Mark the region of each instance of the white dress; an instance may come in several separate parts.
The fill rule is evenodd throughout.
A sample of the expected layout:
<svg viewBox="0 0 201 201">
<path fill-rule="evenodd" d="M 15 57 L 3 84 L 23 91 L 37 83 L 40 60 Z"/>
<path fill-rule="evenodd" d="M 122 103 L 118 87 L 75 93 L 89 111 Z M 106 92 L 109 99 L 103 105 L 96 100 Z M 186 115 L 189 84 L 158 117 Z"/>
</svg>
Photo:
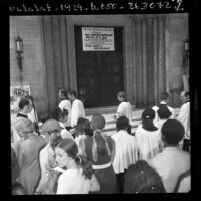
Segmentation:
<svg viewBox="0 0 201 201">
<path fill-rule="evenodd" d="M 56 194 L 87 194 L 89 193 L 90 185 L 90 180 L 85 178 L 82 174 L 82 168 L 76 169 L 72 168 L 68 168 L 63 174 L 61 174 L 58 180 L 58 185 Z"/>
<path fill-rule="evenodd" d="M 67 109 L 69 113 L 68 116 L 67 122 L 64 123 L 65 127 L 67 127 L 71 126 L 71 122 L 70 124 L 71 120 L 71 104 L 70 100 L 64 99 L 66 100 L 62 100 L 59 104 L 59 108 L 63 111 L 63 109 Z"/>
<path fill-rule="evenodd" d="M 118 107 L 116 115 L 117 115 L 117 119 L 118 118 L 121 116 L 126 116 L 129 120 L 129 124 L 132 125 L 132 107 L 130 103 L 131 102 L 121 102 Z"/>
<path fill-rule="evenodd" d="M 72 104 L 71 119 L 71 127 L 73 127 L 77 125 L 78 118 L 81 117 L 85 117 L 85 112 L 83 104 L 81 100 L 75 99 Z"/>
<path fill-rule="evenodd" d="M 112 134 L 112 138 L 115 142 L 115 155 L 112 166 L 113 164 L 114 171 L 116 174 L 123 173 L 125 168 L 126 170 L 130 165 L 135 163 L 138 159 L 137 146 L 136 137 L 128 134 L 127 131 L 121 130 L 119 132 L 113 135 Z"/>
<path fill-rule="evenodd" d="M 179 114 L 177 118 L 182 124 L 184 126 L 185 132 L 185 138 L 190 138 L 190 102 L 186 102 L 188 103 L 184 103 L 181 107 Z"/>
<path fill-rule="evenodd" d="M 85 150 L 85 146 L 84 139 L 88 138 L 85 136 L 87 135 L 80 135 L 77 137 L 75 137 L 75 141 L 78 147 L 78 154 L 83 156 L 84 154 L 83 155 L 83 150 Z"/>
<path fill-rule="evenodd" d="M 157 105 L 151 108 L 155 111 L 155 117 L 153 121 L 154 125 L 158 120 L 159 122 L 159 117 L 157 111 L 159 108 Z M 175 118 L 175 115 L 174 108 L 173 108 L 169 106 L 167 106 L 170 112 L 172 113 L 170 117 L 168 118 L 173 119 Z M 161 100 L 160 104 L 168 104 L 166 102 L 162 101 Z"/>
<path fill-rule="evenodd" d="M 74 139 L 70 132 L 66 130 L 64 124 L 60 122 L 59 123 L 59 124 L 62 130 L 60 132 L 61 136 L 63 139 L 68 138 L 72 139 L 73 141 Z"/>
<path fill-rule="evenodd" d="M 160 151 L 159 147 L 161 138 L 160 136 L 160 132 L 159 130 L 153 131 L 148 131 L 142 128 L 142 125 L 140 124 L 136 131 L 136 133 L 135 135 L 137 140 L 137 144 L 139 155 L 139 159 L 142 160 L 149 160 L 155 156 Z"/>
</svg>

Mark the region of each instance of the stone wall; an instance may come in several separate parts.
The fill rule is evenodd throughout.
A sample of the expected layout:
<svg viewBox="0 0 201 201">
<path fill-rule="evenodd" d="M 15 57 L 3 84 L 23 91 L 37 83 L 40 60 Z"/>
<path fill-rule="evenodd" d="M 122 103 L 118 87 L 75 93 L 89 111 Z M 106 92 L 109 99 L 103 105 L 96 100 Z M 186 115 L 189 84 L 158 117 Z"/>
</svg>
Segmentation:
<svg viewBox="0 0 201 201">
<path fill-rule="evenodd" d="M 22 55 L 23 59 L 22 81 L 23 85 L 30 85 L 31 90 L 31 94 L 33 95 L 36 108 L 40 117 L 40 113 L 47 111 L 46 102 L 46 84 L 45 67 L 44 56 L 43 39 L 43 35 L 41 25 L 41 16 L 10 16 L 10 85 L 21 85 L 20 77 L 20 73 L 16 57 L 15 46 L 15 39 L 19 33 L 20 37 L 23 39 L 24 51 Z"/>
</svg>

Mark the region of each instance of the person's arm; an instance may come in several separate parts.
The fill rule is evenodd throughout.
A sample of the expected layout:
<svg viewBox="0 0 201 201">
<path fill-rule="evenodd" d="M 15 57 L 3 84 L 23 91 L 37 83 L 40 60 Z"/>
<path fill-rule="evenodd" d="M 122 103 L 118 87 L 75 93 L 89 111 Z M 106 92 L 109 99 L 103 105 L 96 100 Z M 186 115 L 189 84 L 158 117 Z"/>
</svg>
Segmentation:
<svg viewBox="0 0 201 201">
<path fill-rule="evenodd" d="M 41 173 L 41 177 L 38 185 L 36 189 L 36 192 L 40 192 L 44 189 L 42 189 L 44 184 L 46 180 L 46 169 L 45 165 L 47 162 L 47 160 L 48 154 L 43 150 L 42 149 L 39 155 L 39 160 Z"/>
<path fill-rule="evenodd" d="M 115 157 L 116 151 L 116 143 L 115 142 L 111 137 L 112 141 L 112 148 L 111 159 L 111 163 L 113 163 Z"/>
<path fill-rule="evenodd" d="M 89 191 L 93 192 L 98 191 L 100 190 L 100 186 L 98 181 L 95 175 L 93 175 L 90 181 L 90 187 Z"/>
</svg>

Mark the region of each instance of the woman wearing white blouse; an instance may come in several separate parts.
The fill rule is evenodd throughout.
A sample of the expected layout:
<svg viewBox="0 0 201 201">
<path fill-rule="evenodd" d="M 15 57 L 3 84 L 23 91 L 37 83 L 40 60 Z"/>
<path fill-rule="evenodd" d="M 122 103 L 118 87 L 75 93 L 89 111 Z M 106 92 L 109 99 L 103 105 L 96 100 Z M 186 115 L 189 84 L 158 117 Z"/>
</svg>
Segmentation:
<svg viewBox="0 0 201 201">
<path fill-rule="evenodd" d="M 78 148 L 74 140 L 69 139 L 67 138 L 68 139 L 63 139 L 58 145 L 56 148 L 56 161 L 58 165 L 58 167 L 65 169 L 58 179 L 58 183 L 57 190 L 56 194 L 88 194 L 90 190 L 91 191 L 99 191 L 100 189 L 99 183 L 93 173 L 93 171 L 91 163 L 85 158 L 76 154 L 78 154 Z"/>
</svg>

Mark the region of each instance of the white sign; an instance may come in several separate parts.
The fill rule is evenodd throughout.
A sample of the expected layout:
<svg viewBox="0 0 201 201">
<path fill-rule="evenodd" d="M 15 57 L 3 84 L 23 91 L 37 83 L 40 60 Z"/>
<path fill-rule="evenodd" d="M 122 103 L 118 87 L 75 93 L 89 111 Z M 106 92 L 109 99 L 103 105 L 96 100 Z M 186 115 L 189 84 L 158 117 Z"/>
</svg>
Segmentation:
<svg viewBox="0 0 201 201">
<path fill-rule="evenodd" d="M 114 51 L 114 28 L 110 28 L 94 27 L 82 27 L 82 35 L 83 51 Z"/>
<path fill-rule="evenodd" d="M 18 111 L 19 110 L 18 105 L 20 98 L 28 95 L 31 95 L 30 86 L 31 85 L 27 85 L 23 86 L 10 86 L 10 105 L 11 115 L 13 114 L 15 115 Z"/>
</svg>

